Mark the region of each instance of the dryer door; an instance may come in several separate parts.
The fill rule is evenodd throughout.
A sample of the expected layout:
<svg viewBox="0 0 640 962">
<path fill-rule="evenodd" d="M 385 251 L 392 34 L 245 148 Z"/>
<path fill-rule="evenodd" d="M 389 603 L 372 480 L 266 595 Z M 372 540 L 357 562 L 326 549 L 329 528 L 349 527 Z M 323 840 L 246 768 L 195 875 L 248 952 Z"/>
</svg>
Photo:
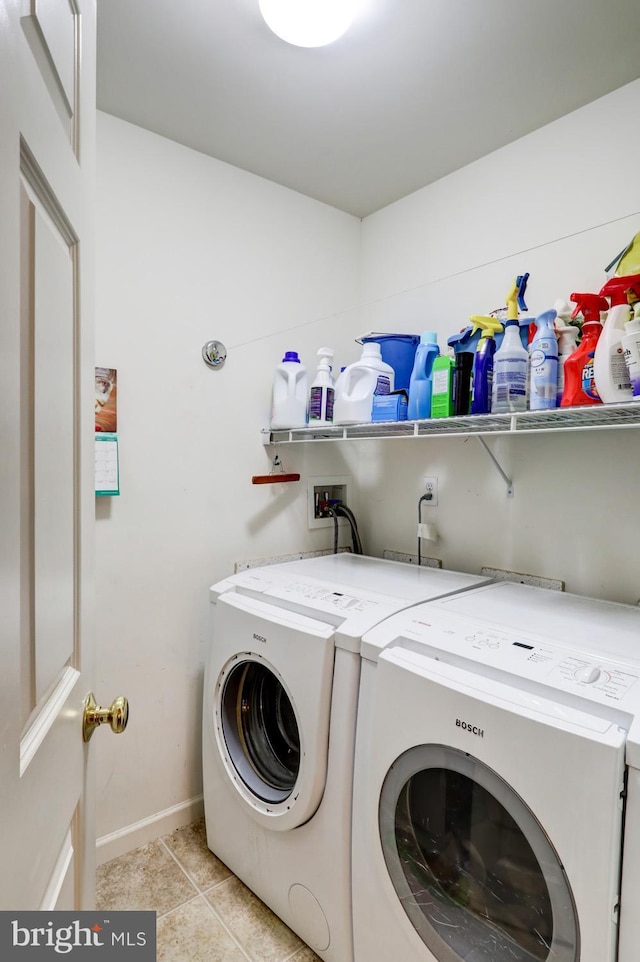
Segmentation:
<svg viewBox="0 0 640 962">
<path fill-rule="evenodd" d="M 439 962 L 614 962 L 617 930 L 616 919 L 620 865 L 625 732 L 620 726 L 621 717 L 591 714 L 587 702 L 584 711 L 444 663 L 406 651 L 386 650 L 378 663 L 376 697 L 379 714 L 373 729 L 376 751 L 380 753 L 379 834 L 389 879 L 414 929 Z M 402 731 L 388 725 L 402 713 Z"/>
<path fill-rule="evenodd" d="M 479 960 L 513 962 L 576 962 L 580 955 L 576 909 L 565 871 L 542 827 L 528 807 L 499 775 L 469 754 L 441 745 L 424 745 L 409 750 L 396 762 L 384 782 L 380 803 L 380 829 L 384 856 L 392 882 L 412 923 L 439 962 Z"/>
<path fill-rule="evenodd" d="M 315 620 L 237 594 L 228 594 L 218 599 L 213 627 L 212 663 L 207 674 L 207 684 L 213 685 L 212 716 L 216 742 L 230 782 L 255 819 L 275 830 L 286 830 L 301 824 L 313 815 L 322 797 L 326 777 L 334 656 L 333 628 Z M 219 637 L 220 659 L 216 664 Z"/>
</svg>

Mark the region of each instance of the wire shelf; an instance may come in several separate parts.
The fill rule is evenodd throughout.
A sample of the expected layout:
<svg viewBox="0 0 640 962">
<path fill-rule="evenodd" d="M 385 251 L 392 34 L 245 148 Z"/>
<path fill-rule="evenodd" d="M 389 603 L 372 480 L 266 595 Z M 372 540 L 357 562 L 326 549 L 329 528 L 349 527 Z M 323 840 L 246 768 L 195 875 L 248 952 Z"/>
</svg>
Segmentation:
<svg viewBox="0 0 640 962">
<path fill-rule="evenodd" d="M 417 437 L 462 436 L 534 433 L 548 433 L 556 431 L 567 431 L 640 427 L 640 402 L 617 403 L 541 411 L 442 418 L 413 421 L 380 422 L 319 427 L 309 426 L 295 429 L 263 431 L 268 437 L 264 443 L 281 444 L 316 441 L 343 441 L 387 438 L 391 439 Z"/>
</svg>

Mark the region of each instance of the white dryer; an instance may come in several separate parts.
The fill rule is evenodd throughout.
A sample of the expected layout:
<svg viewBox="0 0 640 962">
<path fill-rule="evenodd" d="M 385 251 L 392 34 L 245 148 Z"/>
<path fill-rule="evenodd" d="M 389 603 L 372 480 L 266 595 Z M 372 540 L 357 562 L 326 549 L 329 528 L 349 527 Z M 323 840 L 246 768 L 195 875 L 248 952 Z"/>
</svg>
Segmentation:
<svg viewBox="0 0 640 962">
<path fill-rule="evenodd" d="M 512 584 L 494 584 L 397 614 L 365 635 L 356 745 L 353 830 L 353 888 L 355 962 L 638 962 L 640 941 L 640 664 L 640 609 Z"/>
<path fill-rule="evenodd" d="M 205 675 L 203 722 L 203 782 L 208 845 L 212 851 L 326 961 L 350 962 L 352 955 L 351 887 L 351 815 L 353 762 L 362 634 L 380 621 L 411 604 L 476 586 L 486 580 L 467 574 L 410 566 L 351 554 L 341 554 L 252 569 L 211 587 L 211 640 Z"/>
</svg>

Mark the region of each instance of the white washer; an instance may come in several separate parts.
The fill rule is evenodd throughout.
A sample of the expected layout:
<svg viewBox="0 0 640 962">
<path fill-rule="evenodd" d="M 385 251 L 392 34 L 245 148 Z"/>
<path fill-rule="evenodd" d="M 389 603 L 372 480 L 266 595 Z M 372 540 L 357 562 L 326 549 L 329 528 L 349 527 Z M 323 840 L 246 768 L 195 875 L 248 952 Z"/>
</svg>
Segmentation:
<svg viewBox="0 0 640 962">
<path fill-rule="evenodd" d="M 205 674 L 203 725 L 203 771 L 207 838 L 210 849 L 327 962 L 350 962 L 352 955 L 351 889 L 351 813 L 354 745 L 362 634 L 380 621 L 407 606 L 487 582 L 476 576 L 383 561 L 357 555 L 341 554 L 248 570 L 211 587 L 211 642 Z"/>
<path fill-rule="evenodd" d="M 640 938 L 640 609 L 503 582 L 404 611 L 367 633 L 362 642 L 363 661 L 356 744 L 353 829 L 353 890 L 355 962 L 583 962 L 637 962 Z"/>
</svg>

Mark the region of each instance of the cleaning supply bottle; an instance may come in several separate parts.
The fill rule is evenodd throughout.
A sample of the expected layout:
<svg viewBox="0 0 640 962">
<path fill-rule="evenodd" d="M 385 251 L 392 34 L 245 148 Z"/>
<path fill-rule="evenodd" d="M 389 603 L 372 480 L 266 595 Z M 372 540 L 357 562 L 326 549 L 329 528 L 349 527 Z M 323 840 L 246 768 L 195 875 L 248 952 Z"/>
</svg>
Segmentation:
<svg viewBox="0 0 640 962">
<path fill-rule="evenodd" d="M 518 284 L 516 280 L 507 295 L 507 318 L 502 342 L 494 355 L 491 410 L 492 414 L 527 410 L 527 402 L 528 352 L 522 343 L 518 315 Z"/>
<path fill-rule="evenodd" d="M 453 349 L 456 356 L 459 353 L 470 353 L 475 355 L 480 338 L 481 330 L 471 325 L 468 325 L 459 332 L 452 335 L 447 339 L 447 345 Z"/>
<path fill-rule="evenodd" d="M 530 345 L 530 398 L 529 405 L 531 410 L 546 410 L 555 408 L 557 404 L 558 356 L 558 343 L 554 327 L 556 315 L 555 309 L 550 309 L 539 315 L 536 319 L 536 333 Z"/>
<path fill-rule="evenodd" d="M 448 417 L 453 414 L 453 382 L 454 360 L 451 354 L 437 356 L 433 364 L 432 381 L 431 418 Z"/>
<path fill-rule="evenodd" d="M 625 323 L 632 319 L 630 303 L 640 298 L 640 274 L 611 277 L 601 290 L 600 294 L 609 298 L 611 304 L 596 351 L 594 361 L 594 373 L 597 390 L 604 403 L 613 403 L 632 399 L 631 385 L 621 343 L 625 330 Z"/>
<path fill-rule="evenodd" d="M 333 349 L 326 347 L 321 347 L 317 352 L 319 359 L 317 372 L 309 391 L 309 402 L 308 417 L 309 423 L 316 426 L 333 424 L 334 395 L 335 393 L 333 380 L 331 374 L 331 361 L 333 357 Z"/>
<path fill-rule="evenodd" d="M 419 345 L 417 346 L 414 363 L 409 385 L 409 399 L 407 416 L 409 420 L 425 419 L 431 417 L 432 379 L 432 370 L 434 362 L 439 352 L 436 332 L 427 331 L 422 333 Z"/>
<path fill-rule="evenodd" d="M 622 346 L 632 388 L 632 394 L 633 400 L 640 401 L 640 300 L 635 305 L 634 315 L 633 319 L 625 323 L 626 334 L 622 339 Z"/>
<path fill-rule="evenodd" d="M 307 387 L 308 381 L 306 367 L 301 363 L 297 352 L 287 350 L 281 363 L 275 370 L 273 385 L 271 418 L 270 425 L 272 429 L 283 429 L 306 426 L 307 421 Z"/>
<path fill-rule="evenodd" d="M 493 369 L 495 346 L 494 333 L 503 326 L 494 317 L 474 315 L 471 319 L 472 323 L 482 331 L 476 352 L 474 365 L 471 410 L 471 415 L 490 413 L 491 408 Z"/>
<path fill-rule="evenodd" d="M 609 271 L 615 268 L 614 272 L 616 276 L 632 275 L 640 273 L 640 232 L 637 232 L 629 244 L 623 249 L 605 269 L 605 273 L 609 274 Z"/>
<path fill-rule="evenodd" d="M 558 369 L 557 392 L 557 402 L 556 406 L 561 406 L 562 397 L 564 392 L 564 367 L 567 359 L 577 348 L 578 338 L 580 334 L 580 330 L 578 326 L 568 324 L 566 319 L 571 319 L 571 315 L 567 318 L 566 314 L 563 310 L 563 316 L 557 315 L 554 326 L 558 340 Z M 567 302 L 556 302 L 556 304 L 564 305 Z"/>
<path fill-rule="evenodd" d="M 337 381 L 335 387 L 334 413 L 333 424 L 353 424 L 371 421 L 374 394 L 390 394 L 394 389 L 394 369 L 382 360 L 380 343 L 367 342 L 363 344 L 361 359 L 344 368 Z"/>
<path fill-rule="evenodd" d="M 556 311 L 555 327 L 557 331 L 570 325 L 570 322 L 573 318 L 574 311 L 570 302 L 562 298 L 558 298 L 554 303 L 553 307 Z"/>
<path fill-rule="evenodd" d="M 560 407 L 584 406 L 600 404 L 601 400 L 596 387 L 594 376 L 594 354 L 602 331 L 601 314 L 607 310 L 608 303 L 604 297 L 591 293 L 571 293 L 571 300 L 576 304 L 572 316 L 572 320 L 579 314 L 583 316 L 581 341 L 578 347 L 566 360 L 564 366 L 564 385 Z"/>
<path fill-rule="evenodd" d="M 470 413 L 473 367 L 476 354 L 472 352 L 456 351 L 452 390 L 453 412 L 454 416 L 466 416 Z"/>
</svg>

